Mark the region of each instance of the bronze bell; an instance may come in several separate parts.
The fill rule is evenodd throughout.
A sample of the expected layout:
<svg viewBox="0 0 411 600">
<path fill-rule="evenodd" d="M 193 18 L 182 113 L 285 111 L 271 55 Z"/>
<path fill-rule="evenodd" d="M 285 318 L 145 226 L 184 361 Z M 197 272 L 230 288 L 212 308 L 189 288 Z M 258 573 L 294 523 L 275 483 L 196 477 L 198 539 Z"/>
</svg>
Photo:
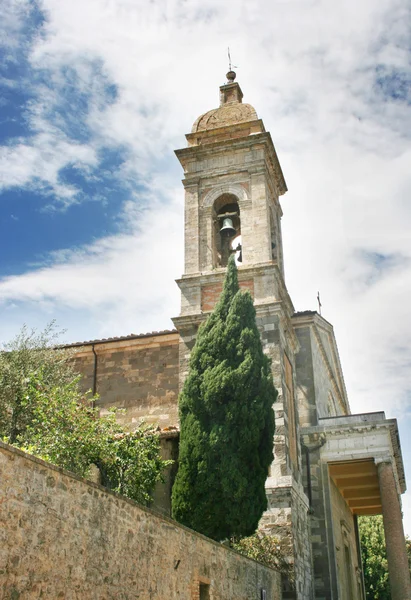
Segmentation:
<svg viewBox="0 0 411 600">
<path fill-rule="evenodd" d="M 223 219 L 223 224 L 220 230 L 221 235 L 222 235 L 226 237 L 232 237 L 235 235 L 236 231 L 233 225 L 232 219 L 228 217 L 227 217 Z"/>
</svg>

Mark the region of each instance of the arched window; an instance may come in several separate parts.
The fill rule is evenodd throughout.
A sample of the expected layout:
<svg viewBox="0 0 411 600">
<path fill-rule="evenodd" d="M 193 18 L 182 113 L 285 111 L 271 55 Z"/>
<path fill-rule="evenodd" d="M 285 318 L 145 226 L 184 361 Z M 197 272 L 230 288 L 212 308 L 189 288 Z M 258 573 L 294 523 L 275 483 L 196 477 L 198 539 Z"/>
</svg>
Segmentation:
<svg viewBox="0 0 411 600">
<path fill-rule="evenodd" d="M 241 228 L 240 211 L 237 197 L 231 194 L 224 194 L 215 201 L 213 209 L 214 232 L 213 239 L 213 261 L 215 267 L 223 267 L 227 265 L 230 254 L 235 253 L 237 264 L 242 262 L 241 241 Z"/>
</svg>

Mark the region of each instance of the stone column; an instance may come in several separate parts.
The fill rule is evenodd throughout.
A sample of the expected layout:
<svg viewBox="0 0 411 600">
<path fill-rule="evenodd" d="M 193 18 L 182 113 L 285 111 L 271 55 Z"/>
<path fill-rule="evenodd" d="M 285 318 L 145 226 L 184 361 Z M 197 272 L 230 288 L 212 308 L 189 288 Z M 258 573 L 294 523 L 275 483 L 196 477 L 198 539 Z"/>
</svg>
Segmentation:
<svg viewBox="0 0 411 600">
<path fill-rule="evenodd" d="M 388 566 L 392 600 L 411 600 L 411 584 L 402 519 L 401 508 L 395 479 L 392 465 L 390 461 L 379 462 L 377 466 L 379 479 L 383 519 L 387 554 Z"/>
</svg>

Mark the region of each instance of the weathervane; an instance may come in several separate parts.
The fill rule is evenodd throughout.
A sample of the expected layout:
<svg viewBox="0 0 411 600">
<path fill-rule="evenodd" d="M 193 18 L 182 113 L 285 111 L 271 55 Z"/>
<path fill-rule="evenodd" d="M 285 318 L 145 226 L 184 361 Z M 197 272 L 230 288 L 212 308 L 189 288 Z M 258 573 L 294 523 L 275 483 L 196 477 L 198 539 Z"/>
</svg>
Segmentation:
<svg viewBox="0 0 411 600">
<path fill-rule="evenodd" d="M 321 315 L 321 310 L 322 304 L 320 298 L 320 294 L 318 290 L 317 294 L 317 298 L 319 310 L 320 317 Z"/>
<path fill-rule="evenodd" d="M 228 56 L 229 66 L 229 70 L 231 73 L 232 69 L 237 68 L 239 68 L 234 65 L 232 65 L 230 52 L 230 48 L 228 46 Z"/>
</svg>

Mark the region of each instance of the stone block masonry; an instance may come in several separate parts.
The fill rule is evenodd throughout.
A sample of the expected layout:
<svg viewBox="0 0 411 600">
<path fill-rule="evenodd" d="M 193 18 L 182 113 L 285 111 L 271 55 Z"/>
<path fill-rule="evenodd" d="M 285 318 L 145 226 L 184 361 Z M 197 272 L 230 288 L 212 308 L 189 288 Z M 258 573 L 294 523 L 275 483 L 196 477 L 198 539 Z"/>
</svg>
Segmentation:
<svg viewBox="0 0 411 600">
<path fill-rule="evenodd" d="M 142 421 L 158 424 L 161 428 L 178 425 L 178 412 L 177 403 L 179 380 L 179 337 L 176 331 L 137 336 L 132 339 L 127 339 L 85 344 L 80 348 L 74 359 L 76 370 L 84 375 L 81 381 L 84 391 L 95 388 L 99 398 L 96 405 L 103 411 L 113 407 L 125 409 L 125 413 L 118 415 L 119 420 L 132 429 L 138 426 Z"/>
<path fill-rule="evenodd" d="M 281 600 L 281 579 L 279 573 L 251 560 L 180 525 L 173 521 L 105 489 L 4 444 L 0 443 L 0 598 L 7 600 L 60 600 L 192 600 L 206 597 L 210 600 Z"/>
</svg>

